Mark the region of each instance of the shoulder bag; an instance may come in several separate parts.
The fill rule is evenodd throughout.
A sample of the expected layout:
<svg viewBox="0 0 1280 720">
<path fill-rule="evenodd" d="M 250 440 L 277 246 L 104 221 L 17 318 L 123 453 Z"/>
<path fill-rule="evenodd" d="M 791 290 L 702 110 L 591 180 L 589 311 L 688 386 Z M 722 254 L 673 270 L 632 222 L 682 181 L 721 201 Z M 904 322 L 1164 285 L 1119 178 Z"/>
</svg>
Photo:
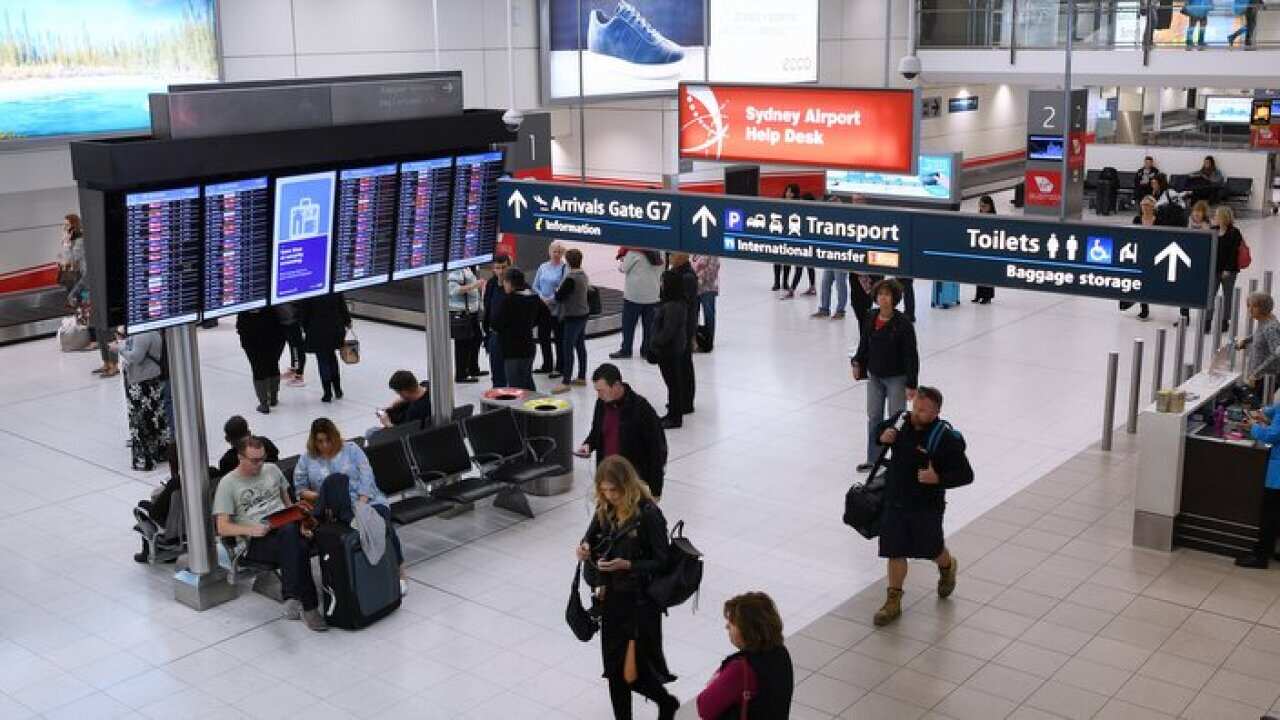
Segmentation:
<svg viewBox="0 0 1280 720">
<path fill-rule="evenodd" d="M 1251 251 L 1248 245 L 1242 238 L 1239 244 L 1237 252 L 1237 260 L 1238 270 L 1245 270 L 1251 265 L 1252 261 Z"/>
<path fill-rule="evenodd" d="M 583 605 L 579 591 L 582 563 L 577 563 L 571 586 L 571 590 L 565 614 L 566 622 L 576 637 L 583 642 L 589 642 L 600 628 L 600 623 Z"/>
<path fill-rule="evenodd" d="M 679 605 L 698 593 L 703 573 L 702 553 L 683 535 L 684 520 L 676 522 L 670 533 L 670 556 L 667 567 L 659 574 L 653 577 L 646 588 L 646 594 L 660 609 L 665 610 Z M 694 608 L 696 612 L 697 602 L 695 598 Z"/>
</svg>

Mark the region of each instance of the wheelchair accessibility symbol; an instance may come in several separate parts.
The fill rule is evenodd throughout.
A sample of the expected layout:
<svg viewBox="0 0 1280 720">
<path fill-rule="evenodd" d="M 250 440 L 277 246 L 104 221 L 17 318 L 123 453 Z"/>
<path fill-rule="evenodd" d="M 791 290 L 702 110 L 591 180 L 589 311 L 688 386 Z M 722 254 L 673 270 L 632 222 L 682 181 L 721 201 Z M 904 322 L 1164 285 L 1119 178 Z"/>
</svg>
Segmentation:
<svg viewBox="0 0 1280 720">
<path fill-rule="evenodd" d="M 1109 265 L 1113 263 L 1113 242 L 1111 238 L 1100 236 L 1088 236 L 1086 262 L 1093 264 L 1104 264 Z"/>
</svg>

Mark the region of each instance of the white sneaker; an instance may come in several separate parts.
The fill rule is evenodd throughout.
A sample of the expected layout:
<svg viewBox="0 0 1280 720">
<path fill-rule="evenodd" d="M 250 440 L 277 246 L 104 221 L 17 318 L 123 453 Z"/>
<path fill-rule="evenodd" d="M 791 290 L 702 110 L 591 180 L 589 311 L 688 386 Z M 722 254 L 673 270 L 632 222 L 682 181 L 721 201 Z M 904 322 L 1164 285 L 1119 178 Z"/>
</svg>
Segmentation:
<svg viewBox="0 0 1280 720">
<path fill-rule="evenodd" d="M 409 584 L 405 578 L 399 578 L 399 584 L 401 596 L 407 595 Z"/>
</svg>

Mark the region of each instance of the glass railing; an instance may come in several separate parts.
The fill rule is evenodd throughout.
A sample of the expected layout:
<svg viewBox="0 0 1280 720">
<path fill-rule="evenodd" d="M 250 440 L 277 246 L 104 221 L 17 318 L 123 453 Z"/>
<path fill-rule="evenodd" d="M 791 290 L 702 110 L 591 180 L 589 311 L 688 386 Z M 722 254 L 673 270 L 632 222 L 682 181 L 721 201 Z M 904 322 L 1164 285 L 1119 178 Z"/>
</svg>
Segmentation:
<svg viewBox="0 0 1280 720">
<path fill-rule="evenodd" d="M 1119 0 L 1088 2 L 1083 0 L 1074 4 L 1074 50 L 1126 49 L 1137 50 L 1169 49 L 1244 49 L 1280 47 L 1280 3 L 1244 5 L 1233 0 Z M 917 21 L 919 49 L 1041 49 L 1064 48 L 1067 42 L 1069 4 L 1063 0 L 919 0 Z"/>
</svg>

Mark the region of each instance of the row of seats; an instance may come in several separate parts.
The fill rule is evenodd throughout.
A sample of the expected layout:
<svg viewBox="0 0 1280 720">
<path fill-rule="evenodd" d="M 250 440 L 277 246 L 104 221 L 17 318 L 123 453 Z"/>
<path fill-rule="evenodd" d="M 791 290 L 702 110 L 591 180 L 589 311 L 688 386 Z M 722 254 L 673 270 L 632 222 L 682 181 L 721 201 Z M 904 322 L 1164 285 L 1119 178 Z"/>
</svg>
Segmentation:
<svg viewBox="0 0 1280 720">
<path fill-rule="evenodd" d="M 1230 204 L 1247 204 L 1252 192 L 1253 178 L 1226 177 L 1221 197 L 1223 202 Z M 1132 202 L 1136 173 L 1132 171 L 1118 171 L 1118 196 Z M 1087 170 L 1084 182 L 1084 190 L 1087 197 L 1091 197 L 1096 193 L 1097 185 L 1102 170 Z M 1175 174 L 1169 176 L 1170 187 L 1177 192 L 1186 192 L 1189 174 Z"/>
</svg>

